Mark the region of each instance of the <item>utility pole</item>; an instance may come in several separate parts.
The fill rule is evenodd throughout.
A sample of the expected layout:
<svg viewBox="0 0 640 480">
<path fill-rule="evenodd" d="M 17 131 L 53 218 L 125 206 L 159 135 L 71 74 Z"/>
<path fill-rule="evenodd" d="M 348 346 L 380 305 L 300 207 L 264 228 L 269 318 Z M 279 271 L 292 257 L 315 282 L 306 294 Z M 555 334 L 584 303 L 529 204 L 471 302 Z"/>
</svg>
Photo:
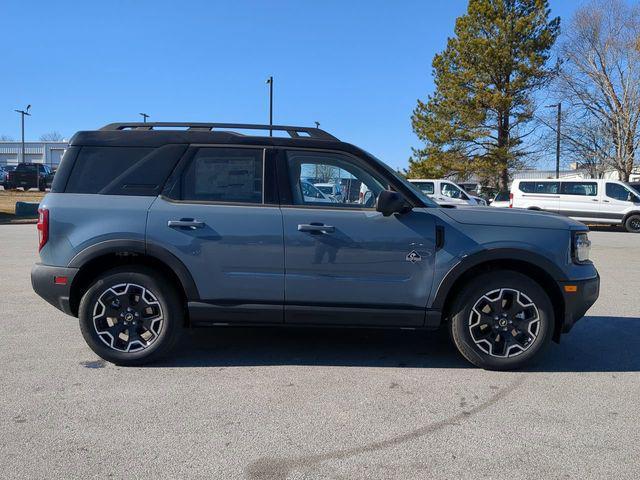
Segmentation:
<svg viewBox="0 0 640 480">
<path fill-rule="evenodd" d="M 267 79 L 266 83 L 269 84 L 269 124 L 271 128 L 273 125 L 273 76 L 271 76 Z M 273 136 L 273 131 L 274 130 L 270 129 L 270 136 Z"/>
<path fill-rule="evenodd" d="M 151 116 L 145 113 L 139 113 L 143 118 L 143 123 L 147 123 L 147 118 Z"/>
<path fill-rule="evenodd" d="M 560 101 L 559 103 L 546 106 L 549 108 L 557 108 L 557 115 L 556 138 L 556 179 L 559 179 L 560 161 L 561 135 L 561 117 L 562 105 Z"/>
<path fill-rule="evenodd" d="M 29 112 L 31 105 L 28 105 L 25 110 L 14 110 L 21 115 L 21 162 L 19 163 L 24 163 L 25 159 L 25 143 L 24 116 L 32 116 Z"/>
</svg>

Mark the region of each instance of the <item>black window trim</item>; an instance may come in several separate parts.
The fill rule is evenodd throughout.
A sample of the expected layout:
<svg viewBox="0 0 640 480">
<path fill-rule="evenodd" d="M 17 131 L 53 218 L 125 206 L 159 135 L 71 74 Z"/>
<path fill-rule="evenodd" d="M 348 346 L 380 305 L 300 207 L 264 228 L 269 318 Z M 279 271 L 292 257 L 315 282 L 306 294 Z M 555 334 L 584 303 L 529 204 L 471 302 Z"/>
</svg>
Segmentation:
<svg viewBox="0 0 640 480">
<path fill-rule="evenodd" d="M 267 156 L 267 150 L 275 148 L 273 146 L 261 145 L 231 144 L 205 144 L 189 144 L 183 156 L 178 162 L 173 172 L 170 176 L 160 194 L 159 197 L 168 202 L 178 204 L 210 205 L 229 206 L 275 207 L 279 206 L 279 202 L 275 202 L 266 203 L 266 194 L 267 186 L 266 182 Z M 171 197 L 171 193 L 175 186 L 181 182 L 182 175 L 197 153 L 202 148 L 239 148 L 255 150 L 262 150 L 262 203 L 242 202 L 227 202 L 221 201 L 199 200 L 179 199 Z M 275 196 L 277 199 L 277 191 Z"/>
</svg>

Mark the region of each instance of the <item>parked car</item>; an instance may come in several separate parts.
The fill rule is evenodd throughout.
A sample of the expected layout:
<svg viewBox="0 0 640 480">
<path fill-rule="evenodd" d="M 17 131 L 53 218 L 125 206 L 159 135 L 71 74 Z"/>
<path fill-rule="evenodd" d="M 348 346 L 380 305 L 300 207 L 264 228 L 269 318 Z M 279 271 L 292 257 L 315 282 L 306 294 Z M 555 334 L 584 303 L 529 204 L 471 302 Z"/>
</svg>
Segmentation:
<svg viewBox="0 0 640 480">
<path fill-rule="evenodd" d="M 498 192 L 493 199 L 489 205 L 490 206 L 496 208 L 508 208 L 511 206 L 510 197 L 510 192 L 506 191 Z"/>
<path fill-rule="evenodd" d="M 55 167 L 51 167 L 51 171 L 50 172 L 45 178 L 45 184 L 46 188 L 50 189 L 52 185 L 53 181 L 57 168 Z"/>
<path fill-rule="evenodd" d="M 314 186 L 324 194 L 331 198 L 335 199 L 336 202 L 342 202 L 343 198 L 342 192 L 339 184 L 329 183 L 315 183 Z"/>
<path fill-rule="evenodd" d="M 437 203 L 441 205 L 478 205 L 477 201 L 456 184 L 448 180 L 432 179 L 407 179 L 425 195 L 432 199 Z"/>
<path fill-rule="evenodd" d="M 40 262 L 33 267 L 31 277 L 34 291 L 57 308 L 79 319 L 80 329 L 89 346 L 104 359 L 122 365 L 137 365 L 166 356 L 185 328 L 232 325 L 386 327 L 436 330 L 445 324 L 459 352 L 473 364 L 490 369 L 511 369 L 523 366 L 574 325 L 598 298 L 599 275 L 589 256 L 588 229 L 583 224 L 560 216 L 521 210 L 439 206 L 378 159 L 318 128 L 260 125 L 135 123 L 109 125 L 98 131 L 77 132 L 64 155 L 50 191 L 40 204 L 38 225 Z M 338 203 L 304 195 L 305 182 L 300 173 L 314 168 L 339 168 L 368 187 L 369 200 Z M 261 130 L 264 134 L 244 135 L 224 132 L 232 128 Z M 266 136 L 272 129 L 289 133 L 290 138 Z"/>
<path fill-rule="evenodd" d="M 10 189 L 20 187 L 24 188 L 26 190 L 30 188 L 39 188 L 40 191 L 45 191 L 47 178 L 51 173 L 51 168 L 47 165 L 36 163 L 19 163 L 13 171 L 10 171 L 5 182 L 5 188 Z"/>
<path fill-rule="evenodd" d="M 587 180 L 514 180 L 511 188 L 512 202 L 512 207 L 547 211 L 561 214 L 586 223 L 614 225 L 623 226 L 629 232 L 640 233 L 640 197 L 638 193 L 623 182 L 603 179 L 591 179 Z"/>
<path fill-rule="evenodd" d="M 300 183 L 305 202 L 318 202 L 322 203 L 331 202 L 336 202 L 336 199 L 331 197 L 323 192 L 315 186 L 309 182 L 301 179 Z"/>
</svg>

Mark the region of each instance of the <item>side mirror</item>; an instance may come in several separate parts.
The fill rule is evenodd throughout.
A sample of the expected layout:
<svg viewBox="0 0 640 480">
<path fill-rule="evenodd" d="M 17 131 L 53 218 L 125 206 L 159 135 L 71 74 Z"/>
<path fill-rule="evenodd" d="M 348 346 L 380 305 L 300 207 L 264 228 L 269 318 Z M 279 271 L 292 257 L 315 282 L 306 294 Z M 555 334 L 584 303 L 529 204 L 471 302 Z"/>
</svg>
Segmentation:
<svg viewBox="0 0 640 480">
<path fill-rule="evenodd" d="M 412 209 L 407 205 L 406 200 L 398 193 L 393 191 L 385 190 L 378 195 L 376 210 L 381 213 L 386 217 L 396 213 L 404 213 Z"/>
</svg>

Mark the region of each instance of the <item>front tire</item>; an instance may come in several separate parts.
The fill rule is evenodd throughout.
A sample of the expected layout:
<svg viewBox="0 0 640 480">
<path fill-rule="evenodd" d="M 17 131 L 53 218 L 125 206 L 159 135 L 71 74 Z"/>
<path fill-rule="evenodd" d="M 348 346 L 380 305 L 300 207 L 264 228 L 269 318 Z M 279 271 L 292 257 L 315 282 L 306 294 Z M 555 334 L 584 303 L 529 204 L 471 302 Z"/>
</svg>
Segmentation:
<svg viewBox="0 0 640 480">
<path fill-rule="evenodd" d="M 626 231 L 632 233 L 640 233 L 640 214 L 631 214 L 626 220 L 624 226 Z"/>
<path fill-rule="evenodd" d="M 99 276 L 82 297 L 79 308 L 79 321 L 82 334 L 89 347 L 102 358 L 115 364 L 128 366 L 145 364 L 156 360 L 169 353 L 179 339 L 183 326 L 184 319 L 183 306 L 175 289 L 156 271 L 145 267 L 135 267 L 131 266 L 113 269 Z"/>
<path fill-rule="evenodd" d="M 491 370 L 511 370 L 520 368 L 537 356 L 549 345 L 553 334 L 554 318 L 553 308 L 549 297 L 539 284 L 523 274 L 506 270 L 499 270 L 480 275 L 462 287 L 461 292 L 454 302 L 450 324 L 451 337 L 459 352 L 469 361 L 479 367 Z"/>
</svg>

